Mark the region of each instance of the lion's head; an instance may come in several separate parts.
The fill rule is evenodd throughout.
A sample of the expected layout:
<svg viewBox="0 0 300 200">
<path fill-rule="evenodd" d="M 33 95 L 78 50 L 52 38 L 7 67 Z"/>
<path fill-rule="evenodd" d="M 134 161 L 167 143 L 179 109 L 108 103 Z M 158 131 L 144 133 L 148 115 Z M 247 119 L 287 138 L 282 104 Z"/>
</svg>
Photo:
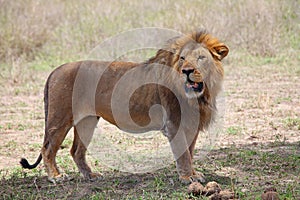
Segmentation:
<svg viewBox="0 0 300 200">
<path fill-rule="evenodd" d="M 211 97 L 215 98 L 217 94 L 220 90 L 224 74 L 223 68 L 220 61 L 227 55 L 229 51 L 228 47 L 217 39 L 213 37 L 204 30 L 202 30 L 175 38 L 168 41 L 166 46 L 158 51 L 155 57 L 151 58 L 149 62 L 154 62 L 170 66 L 179 72 L 182 78 L 182 87 L 184 87 L 185 93 L 188 98 L 195 98 L 204 97 L 208 101 Z"/>
</svg>

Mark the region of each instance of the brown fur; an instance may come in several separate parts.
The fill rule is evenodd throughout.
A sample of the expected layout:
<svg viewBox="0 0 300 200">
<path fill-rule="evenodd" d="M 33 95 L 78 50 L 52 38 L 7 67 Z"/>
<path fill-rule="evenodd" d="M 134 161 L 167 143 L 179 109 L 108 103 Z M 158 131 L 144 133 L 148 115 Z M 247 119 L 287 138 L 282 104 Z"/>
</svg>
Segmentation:
<svg viewBox="0 0 300 200">
<path fill-rule="evenodd" d="M 216 110 L 216 97 L 221 88 L 224 72 L 220 61 L 228 54 L 228 48 L 205 31 L 198 31 L 187 35 L 171 39 L 164 48 L 158 51 L 156 56 L 143 63 L 88 61 L 84 61 L 65 64 L 54 70 L 49 77 L 45 89 L 45 110 L 46 120 L 44 142 L 41 153 L 50 180 L 57 179 L 60 175 L 55 160 L 56 154 L 69 129 L 74 126 L 74 139 L 71 154 L 81 173 L 87 178 L 93 178 L 99 175 L 92 173 L 85 160 L 86 148 L 91 138 L 99 116 L 122 129 L 135 132 L 140 132 L 152 130 L 161 130 L 169 139 L 180 178 L 184 182 L 189 182 L 195 179 L 203 180 L 203 175 L 195 172 L 192 166 L 193 153 L 199 131 L 205 130 L 213 120 Z M 139 78 L 143 80 L 154 76 L 159 81 L 163 80 L 166 85 L 174 87 L 173 89 L 154 83 L 143 85 L 136 90 L 130 98 L 129 105 L 130 116 L 132 121 L 141 128 L 127 123 L 128 119 L 116 118 L 113 114 L 112 92 L 123 75 L 133 69 L 140 69 Z M 204 85 L 203 94 L 193 98 L 193 94 L 185 94 L 183 88 L 185 82 L 181 79 L 175 79 L 173 73 L 158 73 L 155 69 L 155 64 L 162 64 L 176 70 L 183 77 L 183 69 L 194 70 L 189 76 L 194 82 L 199 83 L 203 81 Z M 191 120 L 182 119 L 182 110 L 186 109 L 199 115 L 199 119 Z M 159 109 L 149 114 L 151 107 L 157 104 L 162 105 L 165 110 Z M 26 168 L 32 168 L 24 158 L 20 163 Z M 74 103 L 74 92 L 78 92 L 79 101 Z M 95 85 L 94 91 L 89 94 L 90 84 Z M 83 79 L 78 82 L 78 74 L 83 74 Z M 128 91 L 123 91 L 125 96 L 129 91 L 132 84 L 128 84 Z M 117 110 L 118 114 L 123 117 L 123 110 Z M 181 128 L 182 120 L 186 123 Z M 119 98 L 119 102 L 124 101 Z M 191 128 L 196 125 L 196 128 Z"/>
</svg>

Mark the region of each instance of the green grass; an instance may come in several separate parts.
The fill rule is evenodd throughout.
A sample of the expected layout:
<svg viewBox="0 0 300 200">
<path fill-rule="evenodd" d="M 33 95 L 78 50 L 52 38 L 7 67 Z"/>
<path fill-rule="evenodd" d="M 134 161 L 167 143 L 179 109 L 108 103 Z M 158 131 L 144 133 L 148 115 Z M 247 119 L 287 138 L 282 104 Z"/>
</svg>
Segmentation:
<svg viewBox="0 0 300 200">
<path fill-rule="evenodd" d="M 287 118 L 283 120 L 285 126 L 290 129 L 294 128 L 298 130 L 300 130 L 300 118 L 289 118 L 291 117 Z"/>
<path fill-rule="evenodd" d="M 226 132 L 228 133 L 226 134 L 233 135 L 238 135 L 242 133 L 242 127 L 234 126 L 230 126 L 232 127 L 228 127 Z"/>
<path fill-rule="evenodd" d="M 190 196 L 187 193 L 187 186 L 183 185 L 178 181 L 178 177 L 174 165 L 168 166 L 165 168 L 151 173 L 141 174 L 130 174 L 102 168 L 103 176 L 104 180 L 90 181 L 84 180 L 76 171 L 70 157 L 63 153 L 58 162 L 59 166 L 67 173 L 74 178 L 73 180 L 55 185 L 51 183 L 47 182 L 43 168 L 38 168 L 31 171 L 23 170 L 19 167 L 8 170 L 4 170 L 0 171 L 0 195 L 1 199 L 34 199 L 38 198 L 55 199 L 69 199 L 74 198 L 89 199 L 186 199 Z M 200 167 L 205 174 L 208 181 L 216 181 L 221 185 L 222 189 L 233 189 L 237 198 L 242 199 L 260 199 L 260 196 L 266 187 L 275 187 L 280 195 L 281 199 L 295 199 L 300 196 L 299 177 L 300 155 L 298 144 L 293 144 L 277 145 L 275 143 L 269 146 L 250 147 L 246 146 L 238 148 L 234 147 L 211 151 L 208 156 L 209 159 L 196 161 L 196 165 Z M 218 173 L 218 171 L 224 171 L 227 173 Z M 195 197 L 194 199 L 199 199 L 199 197 Z"/>
</svg>

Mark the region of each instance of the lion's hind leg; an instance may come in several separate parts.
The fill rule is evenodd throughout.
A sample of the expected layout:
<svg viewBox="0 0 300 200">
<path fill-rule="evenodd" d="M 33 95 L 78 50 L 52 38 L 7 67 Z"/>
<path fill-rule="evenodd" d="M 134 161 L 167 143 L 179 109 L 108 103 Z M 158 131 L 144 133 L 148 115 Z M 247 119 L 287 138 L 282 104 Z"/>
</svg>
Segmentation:
<svg viewBox="0 0 300 200">
<path fill-rule="evenodd" d="M 45 167 L 47 171 L 48 175 L 48 180 L 51 182 L 55 183 L 60 181 L 65 178 L 59 171 L 58 167 L 57 166 L 55 158 L 58 151 L 69 130 L 72 126 L 70 125 L 66 127 L 64 126 L 59 128 L 53 127 L 49 129 L 46 129 L 46 133 L 47 132 L 45 137 L 44 142 L 42 149 L 42 155 Z"/>
<path fill-rule="evenodd" d="M 90 179 L 94 179 L 99 177 L 102 175 L 95 173 L 93 173 L 88 165 L 86 161 L 86 154 L 87 148 L 91 140 L 96 126 L 98 122 L 98 117 L 91 116 L 85 118 L 78 123 L 74 128 L 74 139 L 73 144 L 71 149 L 71 153 L 72 157 L 78 168 L 85 178 Z"/>
</svg>

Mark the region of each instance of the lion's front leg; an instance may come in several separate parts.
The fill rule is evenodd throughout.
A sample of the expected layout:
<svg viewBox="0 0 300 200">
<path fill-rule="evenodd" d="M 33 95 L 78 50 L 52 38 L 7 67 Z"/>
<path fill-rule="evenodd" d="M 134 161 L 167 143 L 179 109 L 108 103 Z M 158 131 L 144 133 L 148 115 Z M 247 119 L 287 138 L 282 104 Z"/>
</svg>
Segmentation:
<svg viewBox="0 0 300 200">
<path fill-rule="evenodd" d="M 189 148 L 187 148 L 176 160 L 176 166 L 180 181 L 185 184 L 188 184 L 196 181 L 205 182 L 205 179 L 203 174 L 199 172 L 196 171 L 193 167 L 193 161 L 191 155 L 191 151 L 190 153 Z M 174 154 L 173 148 L 177 148 L 176 147 L 175 145 L 172 149 L 172 150 Z M 176 155 L 173 156 L 176 158 Z M 171 146 L 173 146 L 172 144 L 171 142 Z"/>
<path fill-rule="evenodd" d="M 202 183 L 205 182 L 205 177 L 201 172 L 197 172 L 197 171 L 193 169 L 192 175 L 192 179 L 195 180 L 202 182 Z M 190 157 L 191 155 L 191 159 L 193 162 L 194 152 L 194 151 L 197 140 L 199 133 L 199 131 L 198 131 L 192 142 L 189 147 Z"/>
<path fill-rule="evenodd" d="M 176 161 L 176 166 L 180 181 L 183 183 L 188 184 L 195 181 L 205 182 L 204 175 L 201 173 L 196 172 L 193 168 L 192 164 L 193 160 L 193 153 L 197 138 L 198 133 L 193 136 L 186 137 L 185 132 L 181 131 L 172 132 L 172 129 L 173 128 L 169 127 L 164 130 L 164 134 L 168 137 L 173 154 L 174 157 Z"/>
<path fill-rule="evenodd" d="M 192 167 L 192 160 L 190 154 L 190 153 L 187 149 L 180 157 L 176 159 L 176 165 L 177 171 L 179 175 L 179 179 L 182 183 L 187 184 L 193 182 L 192 175 L 193 177 L 193 171 L 194 171 Z"/>
</svg>

